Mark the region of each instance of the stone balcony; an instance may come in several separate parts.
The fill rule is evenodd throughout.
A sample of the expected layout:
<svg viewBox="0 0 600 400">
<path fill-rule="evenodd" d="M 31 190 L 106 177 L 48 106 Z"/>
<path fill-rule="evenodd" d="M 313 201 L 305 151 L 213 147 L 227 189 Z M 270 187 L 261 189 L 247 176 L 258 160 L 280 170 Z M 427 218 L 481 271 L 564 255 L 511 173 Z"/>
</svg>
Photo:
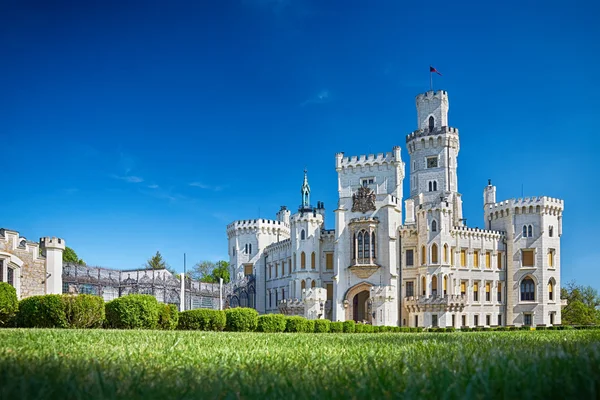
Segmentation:
<svg viewBox="0 0 600 400">
<path fill-rule="evenodd" d="M 403 298 L 404 307 L 410 312 L 441 311 L 462 311 L 466 304 L 467 300 L 466 295 L 450 295 L 440 296 L 437 295 L 433 296 L 412 296 Z"/>
</svg>

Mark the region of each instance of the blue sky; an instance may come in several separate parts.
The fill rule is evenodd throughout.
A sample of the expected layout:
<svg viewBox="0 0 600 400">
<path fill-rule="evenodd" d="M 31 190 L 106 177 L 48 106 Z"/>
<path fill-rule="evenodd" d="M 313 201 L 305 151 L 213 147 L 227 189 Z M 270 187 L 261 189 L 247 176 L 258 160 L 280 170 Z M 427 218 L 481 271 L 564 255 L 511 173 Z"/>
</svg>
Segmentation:
<svg viewBox="0 0 600 400">
<path fill-rule="evenodd" d="M 225 0 L 192 2 L 49 2 L 3 1 L 0 5 L 0 147 L 3 157 L 0 226 L 16 230 L 33 241 L 45 235 L 62 236 L 90 265 L 136 269 L 159 249 L 174 268 L 182 271 L 184 251 L 189 263 L 227 258 L 226 225 L 235 219 L 272 218 L 282 204 L 294 209 L 299 205 L 303 168 L 308 168 L 313 200 L 325 201 L 328 228 L 332 228 L 337 195 L 334 153 L 342 151 L 349 155 L 388 151 L 399 144 L 408 169 L 405 135 L 416 129 L 415 95 L 428 89 L 430 63 L 444 75 L 435 77 L 434 87 L 450 92 L 450 124 L 460 130 L 459 184 L 469 225 L 482 227 L 482 191 L 489 177 L 498 187 L 498 200 L 524 196 L 546 195 L 565 199 L 562 245 L 562 279 L 600 286 L 600 251 L 595 234 L 600 221 L 593 201 L 599 195 L 596 156 L 599 99 L 598 58 L 600 43 L 597 2 L 505 2 L 493 3 L 366 1 Z"/>
</svg>

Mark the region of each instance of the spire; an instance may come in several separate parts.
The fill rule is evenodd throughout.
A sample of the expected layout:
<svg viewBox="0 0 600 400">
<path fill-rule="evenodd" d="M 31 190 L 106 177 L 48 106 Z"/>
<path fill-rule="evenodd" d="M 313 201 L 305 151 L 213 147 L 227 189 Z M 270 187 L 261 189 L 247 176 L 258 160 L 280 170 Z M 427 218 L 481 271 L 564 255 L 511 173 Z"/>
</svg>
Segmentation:
<svg viewBox="0 0 600 400">
<path fill-rule="evenodd" d="M 304 179 L 301 191 L 302 196 L 301 209 L 309 209 L 310 207 L 310 187 L 308 183 L 307 172 L 306 167 L 304 170 Z"/>
</svg>

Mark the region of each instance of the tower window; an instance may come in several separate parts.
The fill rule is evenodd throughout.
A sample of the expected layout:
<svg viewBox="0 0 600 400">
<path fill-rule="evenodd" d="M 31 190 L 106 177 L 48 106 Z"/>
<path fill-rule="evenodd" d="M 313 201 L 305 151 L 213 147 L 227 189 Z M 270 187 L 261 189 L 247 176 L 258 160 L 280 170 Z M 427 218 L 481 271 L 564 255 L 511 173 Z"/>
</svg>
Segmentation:
<svg viewBox="0 0 600 400">
<path fill-rule="evenodd" d="M 437 232 L 437 223 L 434 219 L 431 224 L 431 228 L 432 232 Z"/>
<path fill-rule="evenodd" d="M 528 228 L 528 237 L 532 237 L 533 236 L 533 232 L 532 225 L 529 225 Z"/>
<path fill-rule="evenodd" d="M 301 234 L 300 237 L 301 235 L 301 240 L 305 240 L 305 231 L 303 230 L 301 230 Z"/>
<path fill-rule="evenodd" d="M 523 279 L 520 286 L 520 297 L 521 301 L 534 301 L 535 299 L 535 286 L 534 282 L 531 278 L 527 277 L 528 278 Z"/>
<path fill-rule="evenodd" d="M 523 227 L 522 235 L 523 237 L 527 237 L 527 227 L 525 224 Z"/>
<path fill-rule="evenodd" d="M 551 224 L 549 227 L 549 237 L 553 237 L 553 227 Z"/>
<path fill-rule="evenodd" d="M 427 168 L 437 168 L 438 166 L 438 158 L 436 157 L 428 157 L 427 160 Z"/>
<path fill-rule="evenodd" d="M 406 281 L 406 297 L 413 297 L 414 295 L 414 284 L 412 281 L 408 281 L 407 283 Z"/>
<path fill-rule="evenodd" d="M 406 265 L 407 267 L 414 266 L 414 250 L 410 249 L 408 250 L 406 250 Z"/>
<path fill-rule="evenodd" d="M 433 116 L 430 116 L 429 119 L 429 130 L 431 133 L 434 129 L 435 125 L 435 120 Z"/>
<path fill-rule="evenodd" d="M 437 181 L 434 181 L 433 184 L 433 191 L 437 191 Z"/>
</svg>

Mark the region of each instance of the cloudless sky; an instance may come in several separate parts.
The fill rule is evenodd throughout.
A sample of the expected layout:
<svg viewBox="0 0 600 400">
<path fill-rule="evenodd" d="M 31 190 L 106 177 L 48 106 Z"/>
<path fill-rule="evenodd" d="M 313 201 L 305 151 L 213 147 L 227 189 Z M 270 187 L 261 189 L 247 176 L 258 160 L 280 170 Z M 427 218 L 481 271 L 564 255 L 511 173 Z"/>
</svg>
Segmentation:
<svg viewBox="0 0 600 400">
<path fill-rule="evenodd" d="M 450 92 L 450 125 L 460 130 L 459 185 L 469 226 L 483 227 L 482 192 L 489 177 L 497 187 L 497 199 L 544 195 L 565 199 L 561 262 L 563 282 L 574 280 L 600 288 L 598 187 L 600 170 L 597 161 L 599 107 L 600 4 L 596 1 L 567 1 L 441 2 L 280 0 L 158 1 L 4 1 L 0 1 L 0 178 L 0 225 L 36 241 L 42 236 L 60 236 L 90 265 L 136 269 L 158 250 L 176 270 L 183 271 L 183 252 L 187 253 L 188 266 L 201 260 L 228 259 L 226 225 L 236 219 L 273 218 L 281 205 L 298 209 L 304 167 L 308 168 L 313 202 L 325 201 L 328 228 L 333 228 L 337 193 L 335 153 L 343 151 L 347 156 L 388 151 L 400 144 L 408 177 L 409 165 L 404 136 L 416 129 L 415 95 L 428 90 L 430 63 L 444 75 L 434 77 L 434 87 Z M 404 192 L 407 196 L 409 179 L 404 180 Z"/>
</svg>

